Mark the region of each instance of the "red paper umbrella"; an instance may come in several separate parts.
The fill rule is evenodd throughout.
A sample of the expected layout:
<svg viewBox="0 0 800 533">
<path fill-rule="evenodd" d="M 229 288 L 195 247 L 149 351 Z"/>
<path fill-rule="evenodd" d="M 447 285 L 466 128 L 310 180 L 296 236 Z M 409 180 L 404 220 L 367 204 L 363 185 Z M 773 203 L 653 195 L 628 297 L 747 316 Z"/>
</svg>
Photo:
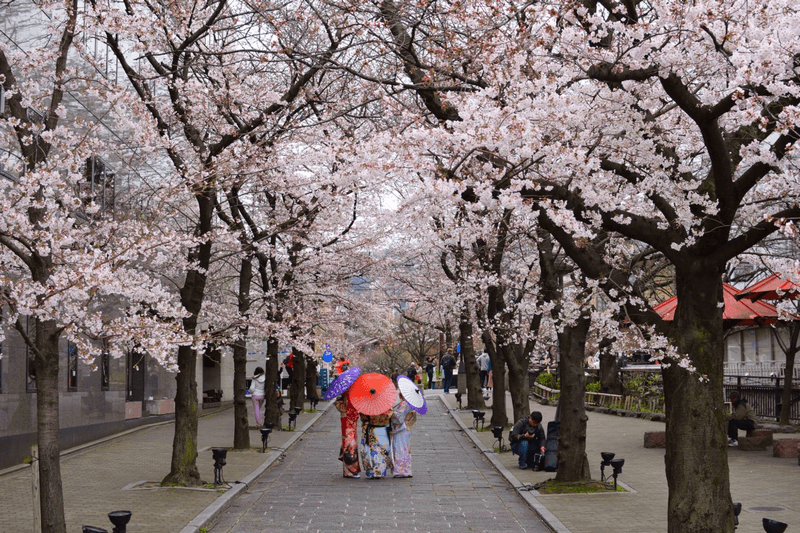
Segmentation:
<svg viewBox="0 0 800 533">
<path fill-rule="evenodd" d="M 349 389 L 349 396 L 352 403 L 358 412 L 368 415 L 378 415 L 383 413 L 390 409 L 393 405 L 396 397 L 396 389 L 390 378 L 381 374 L 375 373 L 369 373 L 359 376 L 358 378 Z"/>
</svg>

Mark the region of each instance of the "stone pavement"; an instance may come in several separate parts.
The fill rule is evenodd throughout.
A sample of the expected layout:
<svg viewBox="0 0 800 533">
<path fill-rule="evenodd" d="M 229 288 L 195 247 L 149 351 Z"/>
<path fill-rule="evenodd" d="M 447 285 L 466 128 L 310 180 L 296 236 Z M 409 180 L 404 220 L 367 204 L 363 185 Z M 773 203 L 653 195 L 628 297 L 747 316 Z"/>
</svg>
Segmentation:
<svg viewBox="0 0 800 533">
<path fill-rule="evenodd" d="M 169 471 L 173 431 L 173 422 L 147 426 L 66 452 L 61 462 L 68 532 L 80 532 L 83 524 L 112 530 L 106 513 L 119 509 L 133 512 L 129 533 L 195 533 L 205 528 L 214 533 L 300 529 L 311 530 L 316 516 L 323 513 L 331 522 L 324 530 L 341 531 L 350 530 L 548 531 L 529 510 L 534 509 L 552 531 L 578 533 L 584 532 L 655 533 L 666 532 L 667 491 L 663 449 L 644 449 L 643 432 L 663 430 L 663 423 L 588 412 L 587 450 L 593 478 L 599 478 L 600 451 L 612 451 L 626 460 L 618 481 L 630 492 L 581 495 L 541 495 L 531 487 L 555 474 L 518 469 L 513 455 L 491 451 L 494 438 L 490 431 L 474 431 L 470 410 L 457 410 L 454 396 L 426 390 L 432 410 L 419 419 L 412 438 L 415 474 L 413 479 L 353 480 L 340 478 L 340 463 L 334 459 L 338 450 L 338 416 L 328 403 L 320 404 L 318 413 L 300 413 L 296 431 L 275 431 L 270 437 L 268 453 L 261 454 L 259 431 L 251 431 L 252 451 L 230 452 L 222 474 L 231 489 L 136 488 L 143 482 L 159 482 Z M 762 516 L 788 523 L 790 532 L 800 525 L 800 467 L 797 459 L 772 458 L 771 450 L 755 452 L 728 449 L 733 500 L 744 504 L 737 533 L 760 533 Z M 25 466 L 0 472 L 0 532 L 33 533 L 30 467 Z M 213 481 L 212 447 L 226 447 L 232 444 L 233 410 L 229 408 L 203 415 L 199 423 L 197 464 L 203 480 Z M 531 408 L 541 410 L 546 422 L 553 418 L 556 408 L 531 402 Z M 776 434 L 776 438 L 798 437 L 791 434 Z"/>
<path fill-rule="evenodd" d="M 342 465 L 337 459 L 341 438 L 340 416 L 333 408 L 289 450 L 280 464 L 273 465 L 233 502 L 208 528 L 209 533 L 251 533 L 297 531 L 445 531 L 528 532 L 545 533 L 551 531 L 465 436 L 440 401 L 429 401 L 428 414 L 418 417 L 412 433 L 413 478 L 354 479 L 342 477 Z"/>
<path fill-rule="evenodd" d="M 665 423 L 588 411 L 586 451 L 593 479 L 600 479 L 600 451 L 611 452 L 626 460 L 617 482 L 630 492 L 620 493 L 543 495 L 533 490 L 528 492 L 531 505 L 538 509 L 543 508 L 555 518 L 547 521 L 555 531 L 578 533 L 612 532 L 617 533 L 659 533 L 667 531 L 667 511 L 668 493 L 664 462 L 665 450 L 643 447 L 644 432 L 664 430 Z M 737 448 L 728 448 L 732 499 L 743 504 L 736 533 L 763 533 L 762 518 L 770 518 L 789 524 L 788 531 L 800 531 L 800 466 L 797 458 L 777 458 L 772 456 L 772 448 L 765 451 L 742 451 Z M 476 444 L 512 483 L 528 487 L 555 477 L 555 473 L 518 470 L 517 457 L 509 453 L 495 453 L 494 438 L 488 426 L 492 413 L 491 409 L 485 409 L 486 431 L 476 431 L 473 427 L 474 418 L 470 409 L 458 410 L 454 395 L 444 395 L 443 399 Z M 530 407 L 543 413 L 544 425 L 555 417 L 555 406 L 539 404 L 531 399 Z M 506 407 L 509 420 L 513 424 L 510 395 L 507 395 Z M 796 438 L 800 435 L 775 433 L 775 438 Z M 508 428 L 502 434 L 507 447 Z M 606 476 L 611 468 L 605 467 Z"/>
</svg>

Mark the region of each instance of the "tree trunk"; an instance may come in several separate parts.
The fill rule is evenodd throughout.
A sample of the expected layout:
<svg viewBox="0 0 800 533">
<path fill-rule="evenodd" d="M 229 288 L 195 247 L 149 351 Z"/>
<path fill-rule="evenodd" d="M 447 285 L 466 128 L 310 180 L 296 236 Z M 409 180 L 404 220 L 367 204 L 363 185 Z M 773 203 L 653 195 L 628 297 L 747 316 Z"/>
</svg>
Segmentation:
<svg viewBox="0 0 800 533">
<path fill-rule="evenodd" d="M 500 426 L 505 427 L 509 425 L 508 417 L 506 412 L 505 383 L 505 363 L 502 355 L 496 346 L 489 330 L 483 330 L 482 337 L 485 346 L 489 354 L 492 367 L 492 380 L 493 385 L 492 394 L 492 417 L 490 422 L 491 426 Z"/>
<path fill-rule="evenodd" d="M 59 425 L 59 335 L 55 321 L 34 319 L 35 329 L 33 341 L 38 352 L 33 362 L 36 375 L 37 399 L 37 436 L 39 452 L 39 476 L 41 523 L 43 533 L 66 533 L 60 462 Z"/>
<path fill-rule="evenodd" d="M 162 486 L 176 485 L 183 486 L 196 486 L 201 484 L 199 472 L 196 465 L 197 451 L 198 410 L 197 387 L 195 376 L 197 360 L 197 352 L 190 346 L 180 346 L 178 350 L 178 364 L 179 370 L 176 378 L 177 386 L 175 401 L 175 429 L 173 443 L 171 465 L 171 471 L 161 482 Z"/>
<path fill-rule="evenodd" d="M 678 270 L 676 280 L 678 303 L 670 334 L 680 353 L 688 354 L 697 372 L 692 374 L 674 363 L 663 370 L 666 410 L 666 472 L 669 489 L 668 514 L 668 533 L 732 533 L 734 529 L 727 457 L 726 423 L 722 394 L 724 351 L 722 325 L 723 296 L 720 273 L 697 260 L 684 270 Z"/>
<path fill-rule="evenodd" d="M 469 307 L 465 304 L 462 308 L 459 325 L 459 330 L 461 349 L 461 354 L 466 375 L 467 408 L 472 409 L 485 409 L 485 404 L 482 395 L 479 377 L 479 370 L 476 361 L 473 343 L 473 322 L 471 321 Z"/>
<path fill-rule="evenodd" d="M 320 399 L 317 393 L 318 369 L 317 361 L 312 357 L 306 357 L 305 383 L 306 391 L 306 397 L 309 399 Z"/>
<path fill-rule="evenodd" d="M 591 479 L 586 449 L 586 425 L 588 418 L 586 414 L 584 400 L 585 380 L 583 366 L 585 347 L 591 321 L 588 315 L 582 314 L 574 324 L 565 326 L 563 332 L 558 334 L 561 351 L 561 358 L 559 366 L 561 379 L 561 390 L 559 402 L 560 419 L 557 474 L 556 481 L 563 482 L 576 482 Z"/>
<path fill-rule="evenodd" d="M 521 346 L 509 346 L 504 350 L 508 367 L 509 377 L 509 389 L 511 397 L 513 414 L 513 420 L 515 421 L 528 416 L 530 413 L 530 404 L 529 399 L 530 393 L 530 389 L 528 373 L 528 358 L 524 353 Z"/>
<path fill-rule="evenodd" d="M 599 375 L 601 387 L 601 392 L 611 394 L 622 394 L 623 390 L 620 375 L 619 367 L 616 356 L 607 350 L 601 350 L 599 361 Z"/>
<path fill-rule="evenodd" d="M 246 450 L 250 448 L 250 437 L 247 401 L 245 394 L 246 384 L 246 363 L 247 361 L 246 332 L 248 328 L 243 328 L 245 335 L 232 345 L 234 369 L 233 384 L 234 389 L 233 393 L 234 413 L 234 433 L 233 448 L 239 450 Z M 265 394 L 269 389 L 265 385 Z"/>
<path fill-rule="evenodd" d="M 276 381 L 280 379 L 278 375 L 279 367 L 278 353 L 279 349 L 278 340 L 274 337 L 270 336 L 267 341 L 267 357 L 265 363 L 265 372 L 266 376 L 265 389 L 265 395 L 264 422 L 273 424 L 275 429 L 280 429 L 282 412 L 278 404 L 278 397 L 279 391 L 276 387 Z"/>
<path fill-rule="evenodd" d="M 292 347 L 294 366 L 289 392 L 289 405 L 286 407 L 290 410 L 296 407 L 303 408 L 304 406 L 305 395 L 304 391 L 305 385 L 305 354 L 296 347 Z"/>
<path fill-rule="evenodd" d="M 239 450 L 246 450 L 250 448 L 250 436 L 247 404 L 245 392 L 246 386 L 247 341 L 249 329 L 246 319 L 251 303 L 249 294 L 253 275 L 252 262 L 248 257 L 241 260 L 240 268 L 238 300 L 239 315 L 245 321 L 243 326 L 239 328 L 239 339 L 232 345 L 233 353 L 234 372 L 233 381 L 234 424 L 234 435 L 233 448 Z"/>
<path fill-rule="evenodd" d="M 176 484 L 183 486 L 195 486 L 201 483 L 196 463 L 197 453 L 198 405 L 196 375 L 197 359 L 197 351 L 190 346 L 180 346 L 178 350 L 178 364 L 177 387 L 175 401 L 175 429 L 170 473 L 162 480 L 162 485 Z M 195 196 L 198 206 L 198 236 L 206 238 L 196 248 L 190 251 L 188 258 L 190 264 L 197 264 L 196 268 L 187 272 L 183 287 L 180 292 L 182 305 L 189 314 L 183 321 L 184 332 L 193 337 L 196 333 L 198 319 L 204 297 L 211 252 L 211 242 L 208 236 L 212 228 L 212 221 L 214 214 L 210 191 L 203 191 Z"/>
<path fill-rule="evenodd" d="M 781 399 L 782 405 L 779 423 L 784 426 L 791 424 L 789 418 L 791 410 L 792 391 L 793 381 L 793 371 L 797 350 L 798 352 L 798 337 L 800 333 L 800 322 L 794 321 L 791 333 L 790 343 L 785 353 L 785 358 L 784 385 Z"/>
</svg>

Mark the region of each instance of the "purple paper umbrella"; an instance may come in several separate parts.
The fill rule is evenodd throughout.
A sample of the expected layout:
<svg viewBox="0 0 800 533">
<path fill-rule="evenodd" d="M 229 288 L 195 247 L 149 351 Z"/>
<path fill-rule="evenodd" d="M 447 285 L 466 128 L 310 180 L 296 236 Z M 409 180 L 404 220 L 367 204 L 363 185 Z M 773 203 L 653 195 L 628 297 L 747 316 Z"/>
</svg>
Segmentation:
<svg viewBox="0 0 800 533">
<path fill-rule="evenodd" d="M 323 400 L 328 401 L 341 395 L 349 389 L 350 387 L 360 375 L 360 367 L 356 366 L 348 369 L 340 374 L 329 386 L 323 397 Z"/>
</svg>

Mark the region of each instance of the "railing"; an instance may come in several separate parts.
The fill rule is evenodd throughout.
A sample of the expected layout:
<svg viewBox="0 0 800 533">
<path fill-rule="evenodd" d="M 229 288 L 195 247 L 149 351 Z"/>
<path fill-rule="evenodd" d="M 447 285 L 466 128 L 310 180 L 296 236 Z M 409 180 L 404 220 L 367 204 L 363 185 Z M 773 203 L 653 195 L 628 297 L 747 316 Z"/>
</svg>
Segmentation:
<svg viewBox="0 0 800 533">
<path fill-rule="evenodd" d="M 589 405 L 629 410 L 653 412 L 663 412 L 663 407 L 658 400 L 642 400 L 631 396 L 627 396 L 596 392 L 585 392 L 585 403 Z M 560 396 L 560 390 L 549 388 L 538 383 L 534 383 L 532 390 L 533 395 L 538 398 L 546 400 L 550 402 L 557 402 Z"/>
<path fill-rule="evenodd" d="M 726 375 L 741 376 L 766 377 L 783 377 L 785 372 L 785 362 L 775 361 L 764 361 L 762 362 L 730 362 L 724 363 L 724 372 Z M 800 366 L 795 365 L 792 374 L 794 381 L 800 381 Z"/>
<path fill-rule="evenodd" d="M 748 375 L 724 375 L 724 386 L 726 398 L 731 391 L 738 390 L 753 409 L 757 417 L 765 419 L 777 419 L 779 415 L 779 406 L 782 402 L 783 384 L 783 377 L 767 377 Z M 793 378 L 789 416 L 789 420 L 800 420 L 800 390 Z"/>
</svg>

